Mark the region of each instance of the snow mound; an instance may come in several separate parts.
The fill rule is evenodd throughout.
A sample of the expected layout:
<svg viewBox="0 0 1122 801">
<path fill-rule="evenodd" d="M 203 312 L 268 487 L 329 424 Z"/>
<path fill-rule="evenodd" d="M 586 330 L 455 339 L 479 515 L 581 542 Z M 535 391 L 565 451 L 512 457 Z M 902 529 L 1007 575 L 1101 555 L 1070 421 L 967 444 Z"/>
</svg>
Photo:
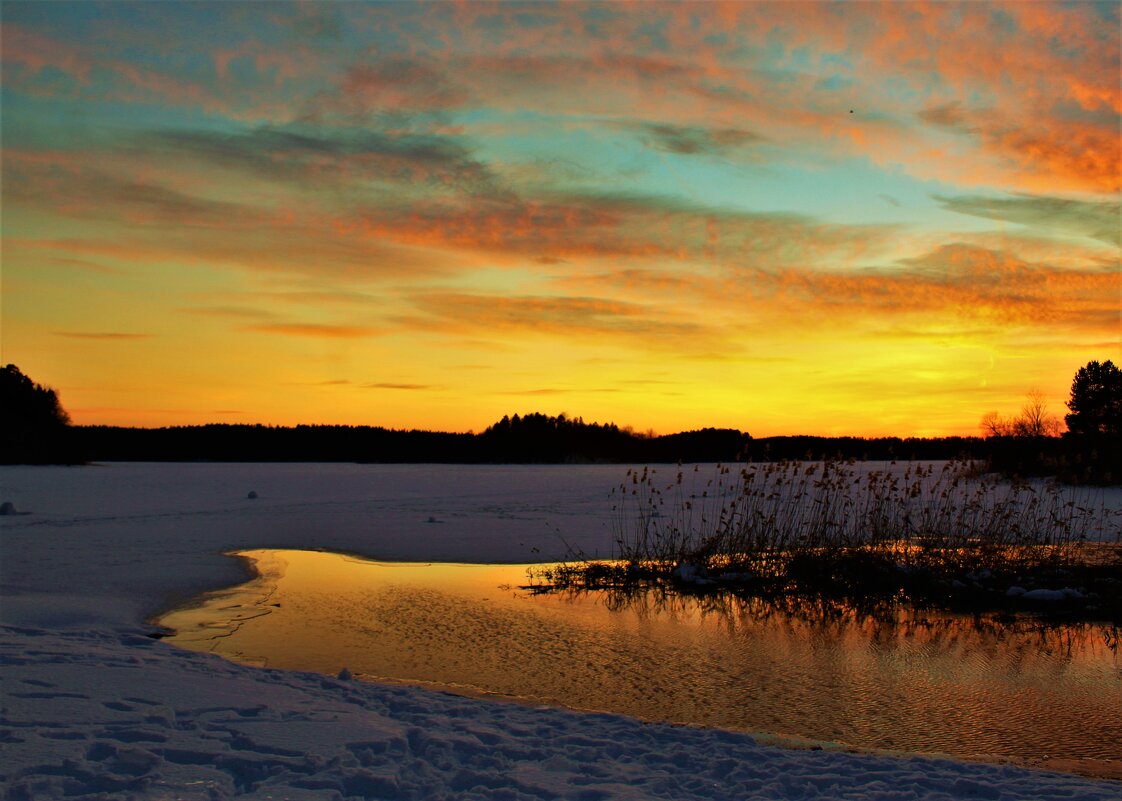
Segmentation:
<svg viewBox="0 0 1122 801">
<path fill-rule="evenodd" d="M 1047 589 L 1036 589 L 1024 592 L 1020 597 L 1029 600 L 1052 601 L 1060 601 L 1068 599 L 1078 600 L 1084 597 L 1083 593 L 1076 589 L 1072 588 L 1057 589 L 1059 590 Z"/>
<path fill-rule="evenodd" d="M 1061 601 L 1069 599 L 1074 600 L 1081 600 L 1085 598 L 1085 594 L 1076 588 L 1050 589 L 1040 588 L 1031 590 L 1015 585 L 1009 587 L 1006 592 L 1006 596 L 1012 598 L 1019 598 L 1031 601 Z"/>
</svg>

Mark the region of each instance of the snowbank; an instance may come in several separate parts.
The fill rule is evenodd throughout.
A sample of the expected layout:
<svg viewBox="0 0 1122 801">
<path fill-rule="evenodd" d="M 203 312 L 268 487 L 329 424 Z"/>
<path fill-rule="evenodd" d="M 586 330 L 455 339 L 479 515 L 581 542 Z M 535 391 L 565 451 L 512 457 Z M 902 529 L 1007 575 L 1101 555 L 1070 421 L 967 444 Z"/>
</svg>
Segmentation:
<svg viewBox="0 0 1122 801">
<path fill-rule="evenodd" d="M 415 688 L 373 685 L 310 674 L 253 669 L 177 649 L 150 636 L 144 618 L 201 590 L 241 580 L 239 563 L 220 554 L 229 548 L 320 547 L 388 559 L 516 562 L 562 558 L 569 547 L 609 554 L 608 491 L 622 476 L 619 467 L 425 467 L 322 465 L 134 465 L 71 468 L 0 468 L 0 495 L 28 514 L 0 521 L 0 655 L 3 659 L 0 788 L 5 798 L 221 798 L 544 799 L 921 798 L 1118 799 L 1121 785 L 1010 767 L 770 747 L 735 733 L 647 724 L 616 716 L 588 715 L 459 697 Z"/>
</svg>

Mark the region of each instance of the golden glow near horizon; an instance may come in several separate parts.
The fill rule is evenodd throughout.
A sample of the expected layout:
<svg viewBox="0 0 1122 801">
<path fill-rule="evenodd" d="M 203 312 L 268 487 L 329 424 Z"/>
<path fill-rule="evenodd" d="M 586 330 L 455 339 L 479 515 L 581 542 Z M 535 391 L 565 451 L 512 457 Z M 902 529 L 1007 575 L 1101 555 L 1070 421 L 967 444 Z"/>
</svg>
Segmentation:
<svg viewBox="0 0 1122 801">
<path fill-rule="evenodd" d="M 3 309 L 0 360 L 57 389 L 74 422 L 154 426 L 211 422 L 359 424 L 478 431 L 506 414 L 539 411 L 668 432 L 712 425 L 768 434 L 973 435 L 986 411 L 1016 412 L 1027 390 L 1040 389 L 1060 415 L 1076 368 L 1092 359 L 1121 361 L 1119 6 L 1115 3 L 913 4 L 659 3 L 169 4 L 5 2 L 3 10 Z"/>
</svg>

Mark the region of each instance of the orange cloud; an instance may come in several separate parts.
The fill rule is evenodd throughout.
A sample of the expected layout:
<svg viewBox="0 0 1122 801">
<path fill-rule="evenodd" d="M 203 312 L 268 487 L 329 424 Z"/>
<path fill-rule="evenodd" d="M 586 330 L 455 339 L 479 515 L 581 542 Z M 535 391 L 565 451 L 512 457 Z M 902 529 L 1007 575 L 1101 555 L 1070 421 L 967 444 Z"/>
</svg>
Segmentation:
<svg viewBox="0 0 1122 801">
<path fill-rule="evenodd" d="M 544 98 L 553 113 L 595 114 L 626 106 L 635 120 L 710 127 L 717 121 L 734 119 L 764 133 L 769 140 L 798 148 L 816 145 L 838 154 L 865 154 L 876 161 L 932 174 L 917 158 L 909 117 L 932 104 L 962 103 L 973 118 L 993 121 L 983 129 L 977 146 L 997 158 L 984 170 L 950 162 L 956 179 L 976 183 L 997 182 L 1014 188 L 1118 191 L 1118 113 L 1122 105 L 1118 35 L 1090 4 L 885 4 L 857 7 L 846 4 L 709 3 L 645 6 L 642 11 L 665 21 L 663 42 L 644 40 L 628 9 L 597 22 L 598 36 L 577 38 L 564 33 L 582 28 L 587 7 L 574 4 L 540 10 L 541 24 L 527 29 L 510 16 L 507 39 L 487 43 L 487 55 L 454 59 L 449 71 L 461 87 L 471 87 L 480 103 L 514 109 Z M 743 54 L 779 44 L 789 52 L 811 53 L 811 64 L 777 73 L 758 70 Z M 476 18 L 504 13 L 486 6 L 459 12 L 466 49 L 483 48 Z M 849 88 L 831 92 L 820 89 L 823 71 L 843 77 Z M 908 92 L 883 92 L 881 76 L 888 76 Z M 1069 104 L 1100 115 L 1081 118 L 1070 113 Z M 856 106 L 862 115 L 851 119 L 846 112 Z"/>
<path fill-rule="evenodd" d="M 63 331 L 59 332 L 55 332 L 57 336 L 80 339 L 111 341 L 136 340 L 151 338 L 149 334 L 119 332 L 80 332 Z"/>
<path fill-rule="evenodd" d="M 684 352 L 718 349 L 729 342 L 721 331 L 674 309 L 603 298 L 551 296 L 507 296 L 461 293 L 423 293 L 410 298 L 420 314 L 398 318 L 396 322 L 415 329 L 505 337 L 513 333 L 554 337 L 596 338 L 605 344 L 614 341 L 633 347 Z"/>
<path fill-rule="evenodd" d="M 1009 253 L 960 244 L 950 244 L 915 259 L 904 260 L 900 268 L 831 274 L 790 270 L 754 277 L 758 286 L 776 293 L 773 302 L 803 307 L 828 307 L 831 325 L 843 325 L 858 317 L 876 325 L 902 315 L 920 314 L 942 320 L 959 327 L 962 321 L 990 321 L 994 327 L 1041 324 L 1068 330 L 1103 331 L 1118 323 L 1117 299 L 1122 289 L 1122 275 L 1115 270 L 1064 269 L 1041 264 L 1030 264 Z"/>
<path fill-rule="evenodd" d="M 379 383 L 364 384 L 361 388 L 372 389 L 383 389 L 405 391 L 421 391 L 437 389 L 440 388 L 433 385 L 421 384 L 378 382 Z"/>
<path fill-rule="evenodd" d="M 265 323 L 246 326 L 243 330 L 261 333 L 278 334 L 288 336 L 340 339 L 349 339 L 364 338 L 381 335 L 384 331 L 371 327 L 316 323 L 281 322 L 277 323 Z"/>
<path fill-rule="evenodd" d="M 744 214 L 700 207 L 657 198 L 598 196 L 588 195 L 525 201 L 481 202 L 466 204 L 414 204 L 409 210 L 382 209 L 369 211 L 363 224 L 367 235 L 379 241 L 458 250 L 479 250 L 516 263 L 605 258 L 666 259 L 723 264 L 754 264 L 765 268 L 792 265 L 809 266 L 827 261 L 841 267 L 872 256 L 890 241 L 893 227 L 832 225 L 792 214 Z"/>
<path fill-rule="evenodd" d="M 275 273 L 347 276 L 370 279 L 396 275 L 431 275 L 454 268 L 446 261 L 437 262 L 413 248 L 395 246 L 391 240 L 369 238 L 355 225 L 339 225 L 347 213 L 310 206 L 298 210 L 286 204 L 284 194 L 267 204 L 251 196 L 222 192 L 188 192 L 168 186 L 155 177 L 149 183 L 93 166 L 98 158 L 52 160 L 39 154 L 27 155 L 25 151 L 4 151 L 5 203 L 59 214 L 68 218 L 98 223 L 98 236 L 20 240 L 76 258 L 104 257 L 134 263 L 195 261 Z"/>
</svg>

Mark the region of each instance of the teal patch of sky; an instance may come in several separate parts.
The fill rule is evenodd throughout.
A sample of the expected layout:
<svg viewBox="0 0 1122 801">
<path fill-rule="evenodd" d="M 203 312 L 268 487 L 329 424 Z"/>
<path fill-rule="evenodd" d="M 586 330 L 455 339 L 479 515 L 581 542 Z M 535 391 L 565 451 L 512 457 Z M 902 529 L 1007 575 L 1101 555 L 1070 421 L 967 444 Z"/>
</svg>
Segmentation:
<svg viewBox="0 0 1122 801">
<path fill-rule="evenodd" d="M 718 32 L 703 36 L 701 41 L 705 44 L 721 50 L 725 49 L 729 42 L 729 37 L 727 33 L 723 32 Z M 700 25 L 698 17 L 695 15 L 691 17 L 692 27 L 696 28 Z"/>
<path fill-rule="evenodd" d="M 659 19 L 652 18 L 646 21 L 641 21 L 636 28 L 632 38 L 637 40 L 637 44 L 649 45 L 657 51 L 664 53 L 668 52 L 670 48 L 665 34 L 668 22 L 667 18 Z"/>
<path fill-rule="evenodd" d="M 4 4 L 4 22 L 10 23 L 17 22 L 40 30 L 49 29 L 58 33 L 68 33 L 73 34 L 70 38 L 82 38 L 78 35 L 88 30 L 89 26 L 101 20 L 110 6 L 91 2 L 20 2 Z"/>
<path fill-rule="evenodd" d="M 592 34 L 600 34 L 600 24 L 615 21 L 624 18 L 629 14 L 626 10 L 613 8 L 611 4 L 603 3 L 593 3 L 582 8 L 581 18 L 584 23 L 585 32 Z"/>
<path fill-rule="evenodd" d="M 524 28 L 541 28 L 553 26 L 557 24 L 556 16 L 543 14 L 536 11 L 524 10 L 511 15 L 511 18 L 517 27 Z"/>
<path fill-rule="evenodd" d="M 1061 5 L 1070 8 L 1081 8 L 1089 6 L 1103 22 L 1110 27 L 1103 29 L 1117 32 L 1119 24 L 1122 23 L 1122 6 L 1115 0 L 1109 0 L 1105 2 L 1096 2 L 1088 4 L 1083 0 L 1069 1 Z"/>
<path fill-rule="evenodd" d="M 206 114 L 188 108 L 132 102 L 128 103 L 106 100 L 95 104 L 77 100 L 62 102 L 57 98 L 31 95 L 3 86 L 0 91 L 4 109 L 3 130 L 5 145 L 11 147 L 77 149 L 118 145 L 127 146 L 127 138 L 145 132 L 171 130 L 211 131 L 227 133 L 245 128 L 220 115 Z"/>
<path fill-rule="evenodd" d="M 824 52 L 819 55 L 819 65 L 824 69 L 838 69 L 846 71 L 853 71 L 855 66 L 848 54 L 828 52 Z"/>
<path fill-rule="evenodd" d="M 489 43 L 502 46 L 518 41 L 520 30 L 533 30 L 539 32 L 544 29 L 554 28 L 564 32 L 565 24 L 553 4 L 540 3 L 525 6 L 516 6 L 512 4 L 499 4 L 495 13 L 477 15 L 471 22 L 472 29 L 475 33 L 484 35 Z M 451 30 L 450 26 L 445 25 L 433 26 L 430 20 L 430 27 L 438 27 L 442 30 Z"/>
<path fill-rule="evenodd" d="M 995 6 L 990 8 L 990 18 L 987 27 L 988 33 L 997 39 L 1002 40 L 1015 35 L 1019 32 L 1018 26 L 1015 19 L 1004 9 Z"/>
<path fill-rule="evenodd" d="M 469 114 L 457 115 L 457 121 L 466 125 L 470 137 L 472 121 L 491 126 L 507 121 L 520 133 L 475 138 L 475 154 L 480 160 L 501 163 L 560 161 L 578 166 L 586 178 L 577 185 L 560 183 L 554 187 L 557 191 L 606 192 L 679 199 L 691 205 L 755 213 L 779 212 L 801 214 L 840 224 L 898 223 L 925 227 L 983 231 L 992 228 L 992 221 L 975 220 L 943 209 L 930 195 L 957 195 L 956 186 L 935 180 L 919 180 L 900 171 L 881 169 L 864 157 L 823 164 L 810 168 L 776 163 L 758 164 L 702 154 L 679 154 L 653 149 L 643 142 L 641 132 L 610 120 L 562 120 L 535 113 L 508 114 L 479 109 Z"/>
<path fill-rule="evenodd" d="M 721 160 L 662 153 L 659 166 L 648 169 L 642 179 L 633 179 L 633 184 L 653 193 L 681 196 L 706 205 L 752 213 L 786 212 L 808 216 L 835 224 L 898 224 L 927 228 L 983 231 L 992 227 L 992 222 L 969 219 L 944 209 L 931 198 L 932 194 L 955 195 L 957 187 L 935 180 L 920 180 L 899 171 L 881 169 L 863 157 L 823 165 L 813 169 L 792 165 L 771 165 L 766 170 L 740 169 Z"/>
<path fill-rule="evenodd" d="M 561 117 L 526 111 L 509 113 L 487 109 L 476 109 L 470 112 L 455 115 L 456 123 L 465 125 L 468 136 L 473 138 L 476 158 L 493 163 L 562 162 L 576 166 L 587 178 L 580 188 L 584 190 L 602 190 L 605 185 L 627 190 L 619 185 L 628 175 L 643 169 L 650 160 L 649 150 L 640 144 L 636 132 L 627 128 L 625 121 Z M 489 132 L 486 136 L 472 137 L 473 124 L 485 125 Z M 501 129 L 505 123 L 513 133 L 491 133 L 495 128 Z M 560 191 L 574 187 L 557 186 Z"/>
<path fill-rule="evenodd" d="M 136 43 L 143 40 L 136 34 L 150 35 L 149 47 L 162 52 L 173 42 L 178 47 L 187 36 L 212 45 L 232 35 L 231 26 L 222 23 L 223 12 L 229 8 L 219 4 L 177 3 L 140 3 L 44 2 L 39 3 L 13 3 L 5 5 L 4 16 L 7 21 L 17 20 L 32 27 L 43 35 L 64 41 L 89 43 L 100 48 L 108 44 Z"/>
<path fill-rule="evenodd" d="M 390 54 L 412 56 L 418 53 L 447 53 L 457 50 L 463 42 L 463 33 L 457 28 L 422 18 L 410 18 L 402 20 L 395 20 L 392 28 L 373 31 L 365 43 L 376 55 Z M 417 3 L 418 6 L 426 6 L 436 9 L 443 7 L 435 3 Z"/>
<path fill-rule="evenodd" d="M 828 91 L 836 91 L 848 88 L 857 82 L 856 71 L 853 64 L 847 56 L 835 53 L 819 53 L 815 62 L 805 69 L 809 74 L 819 76 L 816 88 Z"/>
<path fill-rule="evenodd" d="M 56 98 L 25 94 L 4 85 L 0 91 L 0 101 L 3 105 L 3 135 L 5 147 L 36 150 L 53 149 L 80 149 L 89 145 L 91 141 L 99 141 L 103 123 L 111 120 L 100 107 L 78 101 L 60 103 Z"/>
<path fill-rule="evenodd" d="M 828 91 L 837 91 L 852 87 L 856 82 L 855 78 L 835 74 L 825 78 L 819 79 L 814 88 Z"/>
</svg>

